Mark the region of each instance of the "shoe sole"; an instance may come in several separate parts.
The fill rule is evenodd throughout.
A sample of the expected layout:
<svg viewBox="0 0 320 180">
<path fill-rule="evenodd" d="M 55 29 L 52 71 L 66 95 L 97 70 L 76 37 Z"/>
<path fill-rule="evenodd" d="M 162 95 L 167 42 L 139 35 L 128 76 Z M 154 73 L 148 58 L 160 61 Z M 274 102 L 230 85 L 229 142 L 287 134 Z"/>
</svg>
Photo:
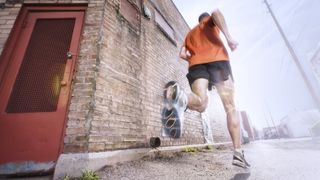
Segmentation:
<svg viewBox="0 0 320 180">
<path fill-rule="evenodd" d="M 177 110 L 175 109 L 177 108 L 173 108 L 169 110 L 165 107 L 164 107 L 162 111 L 162 123 L 164 131 L 164 133 L 168 136 L 172 138 L 180 138 L 181 136 L 181 119 Z"/>
<path fill-rule="evenodd" d="M 176 81 L 170 81 L 165 85 L 163 94 L 164 98 L 164 105 L 161 116 L 162 116 L 162 121 L 164 132 L 166 135 L 172 138 L 180 138 L 182 130 L 181 131 L 182 126 L 181 122 L 183 117 L 184 112 L 180 112 L 179 107 L 178 109 L 176 104 L 179 95 L 178 88 L 179 88 Z M 175 88 L 177 88 L 173 90 L 173 97 L 169 98 L 168 97 L 168 88 L 171 88 L 169 87 Z M 178 86 L 176 87 L 171 87 L 173 86 Z"/>
<path fill-rule="evenodd" d="M 243 168 L 247 169 L 248 167 L 244 164 L 246 163 L 238 162 L 233 162 L 232 165 Z"/>
</svg>

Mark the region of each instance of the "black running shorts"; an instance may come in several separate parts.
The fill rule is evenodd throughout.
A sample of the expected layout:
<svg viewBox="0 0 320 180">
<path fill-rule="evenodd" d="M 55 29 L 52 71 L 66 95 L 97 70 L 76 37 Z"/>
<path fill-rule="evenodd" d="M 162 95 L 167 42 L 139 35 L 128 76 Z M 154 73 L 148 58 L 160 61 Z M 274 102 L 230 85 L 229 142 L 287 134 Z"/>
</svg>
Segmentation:
<svg viewBox="0 0 320 180">
<path fill-rule="evenodd" d="M 190 67 L 187 76 L 190 86 L 191 86 L 193 82 L 197 79 L 202 78 L 208 79 L 209 81 L 209 85 L 208 87 L 211 91 L 211 87 L 217 83 L 228 80 L 230 76 L 233 81 L 233 79 L 231 67 L 229 61 L 215 61 L 217 62 L 213 62 L 204 64 L 195 65 Z"/>
</svg>

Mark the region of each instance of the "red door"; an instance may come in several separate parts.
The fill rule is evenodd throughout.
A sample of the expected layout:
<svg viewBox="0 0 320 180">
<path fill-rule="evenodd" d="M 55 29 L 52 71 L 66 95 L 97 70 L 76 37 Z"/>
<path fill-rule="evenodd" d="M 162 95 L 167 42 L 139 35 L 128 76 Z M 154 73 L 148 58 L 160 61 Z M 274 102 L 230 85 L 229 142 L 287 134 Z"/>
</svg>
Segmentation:
<svg viewBox="0 0 320 180">
<path fill-rule="evenodd" d="M 12 47 L 7 49 L 4 56 L 0 60 L 1 66 L 6 68 L 0 69 L 2 76 L 0 83 L 0 165 L 11 163 L 40 162 L 52 162 L 56 161 L 62 149 L 67 109 L 69 100 L 70 87 L 79 44 L 81 31 L 83 22 L 84 11 L 65 11 L 50 9 L 50 12 L 38 7 L 34 8 L 25 13 L 22 21 L 15 30 L 19 33 L 13 33 L 15 37 L 9 39 L 15 39 L 14 44 L 7 43 Z"/>
</svg>

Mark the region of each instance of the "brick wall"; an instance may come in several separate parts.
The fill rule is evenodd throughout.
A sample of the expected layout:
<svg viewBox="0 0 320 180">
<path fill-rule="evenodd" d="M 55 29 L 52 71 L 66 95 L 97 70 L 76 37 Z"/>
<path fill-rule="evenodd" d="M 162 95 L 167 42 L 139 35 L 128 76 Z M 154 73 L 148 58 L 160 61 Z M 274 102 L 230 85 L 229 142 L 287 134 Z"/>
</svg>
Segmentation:
<svg viewBox="0 0 320 180">
<path fill-rule="evenodd" d="M 35 3 L 48 4 L 61 4 L 68 5 L 74 3 L 79 4 L 83 3 L 88 6 L 86 13 L 79 53 L 73 82 L 71 98 L 64 141 L 64 153 L 77 152 L 100 151 L 116 149 L 147 147 L 149 138 L 153 136 L 160 136 L 163 146 L 194 144 L 204 143 L 202 126 L 199 113 L 187 111 L 185 121 L 184 130 L 182 138 L 176 140 L 161 136 L 161 118 L 163 85 L 171 80 L 177 80 L 188 93 L 190 89 L 186 77 L 188 63 L 178 58 L 179 49 L 189 28 L 171 0 L 162 1 L 158 0 L 146 1 L 145 6 L 151 10 L 152 14 L 151 19 L 141 16 L 138 28 L 127 21 L 121 13 L 120 0 L 94 0 L 90 1 L 84 0 L 36 0 L 24 0 L 25 4 Z M 21 4 L 15 4 L 0 10 L 0 53 L 7 39 L 21 7 Z M 229 140 L 226 131 L 226 123 L 220 99 L 214 101 L 212 126 L 215 142 Z M 166 36 L 155 23 L 155 11 L 161 14 L 175 32 L 174 38 L 175 44 Z M 137 4 L 139 12 L 143 11 L 138 0 L 131 0 Z"/>
<path fill-rule="evenodd" d="M 21 4 L 16 4 L 14 5 L 7 5 L 5 8 L 1 9 L 0 10 L 0 53 L 1 53 L 3 49 L 11 31 L 11 30 L 13 27 L 15 20 L 17 17 L 21 7 Z"/>
<path fill-rule="evenodd" d="M 188 90 L 188 85 L 185 76 L 187 68 L 187 63 L 178 58 L 179 48 L 182 42 L 181 38 L 186 34 L 189 29 L 171 1 L 158 1 L 157 4 L 149 3 L 145 4 L 152 12 L 153 15 L 150 20 L 142 16 L 140 29 L 136 30 L 132 25 L 127 22 L 117 10 L 119 6 L 120 1 L 108 1 L 105 10 L 106 14 L 103 25 L 102 42 L 99 59 L 95 97 L 95 110 L 89 140 L 89 151 L 113 149 L 134 148 L 147 146 L 148 140 L 151 136 L 158 136 L 162 138 L 162 143 L 164 146 L 169 145 L 192 144 L 203 143 L 203 133 L 199 114 L 187 112 L 185 124 L 185 131 L 183 137 L 177 140 L 173 140 L 169 138 L 162 137 L 161 130 L 161 126 L 162 93 L 165 83 L 171 80 L 177 80 Z M 160 30 L 156 25 L 154 19 L 154 11 L 156 6 L 175 31 L 177 39 L 175 46 Z"/>
<path fill-rule="evenodd" d="M 80 46 L 80 51 L 73 83 L 71 102 L 68 116 L 66 134 L 64 140 L 64 152 L 86 152 L 89 148 L 89 134 L 91 129 L 94 110 L 96 101 L 94 96 L 96 88 L 96 73 L 97 71 L 96 66 L 99 60 L 97 55 L 100 48 L 102 19 L 104 15 L 104 0 L 88 1 L 88 6 L 85 17 L 83 28 L 82 40 Z M 74 3 L 83 2 L 87 2 L 78 0 Z M 101 116 L 105 116 L 105 114 L 101 114 Z"/>
</svg>

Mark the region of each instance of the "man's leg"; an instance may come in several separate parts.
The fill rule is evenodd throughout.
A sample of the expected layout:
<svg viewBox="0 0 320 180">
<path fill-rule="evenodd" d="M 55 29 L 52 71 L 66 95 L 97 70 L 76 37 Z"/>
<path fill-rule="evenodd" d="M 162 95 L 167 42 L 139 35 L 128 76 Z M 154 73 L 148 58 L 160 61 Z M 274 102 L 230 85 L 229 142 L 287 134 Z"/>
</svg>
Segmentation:
<svg viewBox="0 0 320 180">
<path fill-rule="evenodd" d="M 198 79 L 197 79 L 192 83 L 191 88 L 192 92 L 188 95 L 188 108 L 199 112 L 204 112 L 208 104 L 208 96 L 207 92 L 208 86 L 208 80 L 204 78 L 200 78 Z"/>
<path fill-rule="evenodd" d="M 234 101 L 234 88 L 232 80 L 228 79 L 230 80 L 220 82 L 215 85 L 223 104 L 227 117 L 227 124 L 230 135 L 233 143 L 234 149 L 240 149 L 241 147 L 240 134 L 240 122 Z"/>
<path fill-rule="evenodd" d="M 233 143 L 234 149 L 233 161 L 232 164 L 244 168 L 248 168 L 251 166 L 250 165 L 245 159 L 243 151 L 241 150 L 240 129 L 240 121 L 237 110 L 236 109 L 234 101 L 234 90 L 233 81 L 229 79 L 230 80 L 220 82 L 216 84 L 216 87 L 223 103 L 225 111 L 227 115 L 227 124 L 230 135 Z"/>
</svg>

